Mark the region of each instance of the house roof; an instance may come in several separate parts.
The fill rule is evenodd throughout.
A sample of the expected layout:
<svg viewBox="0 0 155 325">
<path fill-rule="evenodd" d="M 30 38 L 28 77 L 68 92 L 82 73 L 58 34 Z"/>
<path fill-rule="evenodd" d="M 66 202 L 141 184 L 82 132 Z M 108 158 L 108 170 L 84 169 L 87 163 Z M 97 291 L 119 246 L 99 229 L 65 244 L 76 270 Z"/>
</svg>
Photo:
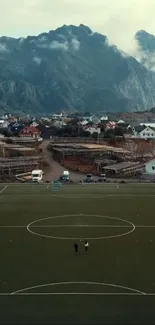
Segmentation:
<svg viewBox="0 0 155 325">
<path fill-rule="evenodd" d="M 145 166 L 150 163 L 155 163 L 155 159 L 150 159 L 152 160 L 147 161 L 145 165 Z"/>
<path fill-rule="evenodd" d="M 100 118 L 101 122 L 102 120 L 106 120 L 107 121 L 108 120 L 108 116 L 104 116 L 104 115 Z"/>
<path fill-rule="evenodd" d="M 144 129 L 139 132 L 146 130 L 147 129 L 154 131 L 155 131 L 155 128 L 154 127 L 146 126 L 147 127 L 143 128 Z"/>
<path fill-rule="evenodd" d="M 89 130 L 87 131 L 91 130 L 89 129 L 94 130 L 92 129 L 96 130 L 100 128 L 99 126 L 95 124 L 96 125 L 91 126 L 89 125 L 85 125 L 83 126 L 83 130 L 85 131 Z"/>
<path fill-rule="evenodd" d="M 23 125 L 23 124 L 19 122 L 16 122 L 12 124 L 13 129 L 15 127 L 16 128 L 24 126 Z"/>
<path fill-rule="evenodd" d="M 33 133 L 39 133 L 40 132 L 38 128 L 34 126 L 30 125 L 31 126 L 26 126 L 22 129 L 21 133 L 24 132 L 22 131 L 26 129 Z"/>
<path fill-rule="evenodd" d="M 141 163 L 139 162 L 122 162 L 120 163 L 119 163 L 111 165 L 104 167 L 105 170 L 113 170 L 117 171 L 131 167 L 132 167 L 136 166 L 135 167 Z"/>
<path fill-rule="evenodd" d="M 135 131 L 138 133 L 139 133 L 145 129 L 146 127 L 143 125 L 136 125 L 138 126 L 134 126 Z"/>
<path fill-rule="evenodd" d="M 31 124 L 31 126 L 37 127 L 39 124 L 36 122 L 34 120 Z"/>
<path fill-rule="evenodd" d="M 10 123 L 7 121 L 6 121 L 0 125 L 0 128 L 7 128 L 8 127 Z"/>
<path fill-rule="evenodd" d="M 124 124 L 126 123 L 122 120 L 120 120 L 116 123 L 119 124 Z"/>
</svg>

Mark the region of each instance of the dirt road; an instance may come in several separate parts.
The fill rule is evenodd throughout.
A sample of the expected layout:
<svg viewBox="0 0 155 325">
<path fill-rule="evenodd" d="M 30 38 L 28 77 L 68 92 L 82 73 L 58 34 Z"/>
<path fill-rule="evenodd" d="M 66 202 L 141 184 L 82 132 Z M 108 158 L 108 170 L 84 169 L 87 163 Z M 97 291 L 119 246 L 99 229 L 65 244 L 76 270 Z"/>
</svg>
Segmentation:
<svg viewBox="0 0 155 325">
<path fill-rule="evenodd" d="M 49 165 L 49 167 L 44 170 L 45 173 L 43 179 L 46 183 L 46 181 L 58 180 L 62 174 L 65 169 L 64 167 L 60 165 L 57 161 L 54 160 L 51 152 L 47 149 L 48 145 L 50 142 L 50 140 L 44 140 L 42 144 L 40 146 L 43 150 L 44 155 Z M 71 179 L 75 182 L 79 182 L 79 181 L 84 179 L 85 175 L 83 174 L 77 173 L 73 171 L 70 171 Z M 119 183 L 123 178 L 120 179 L 116 179 L 108 178 L 108 181 L 113 182 L 117 182 Z M 132 179 L 127 179 L 124 181 L 131 183 L 136 183 L 137 181 L 138 180 L 134 179 L 130 178 Z M 97 179 L 97 177 L 94 178 Z"/>
<path fill-rule="evenodd" d="M 45 156 L 47 161 L 49 165 L 49 166 L 45 171 L 44 177 L 44 181 L 48 181 L 57 180 L 59 179 L 60 175 L 63 175 L 62 174 L 65 169 L 64 167 L 59 164 L 59 163 L 54 160 L 51 152 L 47 149 L 48 145 L 51 142 L 48 140 L 44 140 L 42 144 L 41 143 L 40 148 L 42 148 L 44 155 Z M 84 177 L 84 175 L 79 173 L 76 173 L 71 171 L 70 176 L 71 174 L 71 179 L 75 182 L 77 182 L 83 179 Z"/>
</svg>

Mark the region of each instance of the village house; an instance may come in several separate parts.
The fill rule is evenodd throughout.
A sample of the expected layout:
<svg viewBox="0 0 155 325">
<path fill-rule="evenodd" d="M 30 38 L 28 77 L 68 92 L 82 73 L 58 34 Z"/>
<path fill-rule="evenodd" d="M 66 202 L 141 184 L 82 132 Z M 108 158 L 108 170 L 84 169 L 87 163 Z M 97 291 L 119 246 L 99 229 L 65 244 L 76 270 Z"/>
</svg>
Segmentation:
<svg viewBox="0 0 155 325">
<path fill-rule="evenodd" d="M 39 124 L 35 121 L 32 121 L 31 126 L 38 127 Z"/>
<path fill-rule="evenodd" d="M 96 133 L 100 134 L 101 132 L 101 128 L 97 126 L 99 125 L 93 125 L 95 126 L 84 126 L 83 129 L 85 131 L 87 131 L 91 134 Z"/>
<path fill-rule="evenodd" d="M 106 125 L 106 130 L 110 129 L 114 129 L 115 128 L 117 124 L 115 122 L 111 121 L 109 121 Z"/>
<path fill-rule="evenodd" d="M 61 128 L 66 126 L 67 124 L 63 121 L 61 121 L 57 120 L 53 122 L 53 126 L 56 128 Z"/>
<path fill-rule="evenodd" d="M 18 133 L 23 129 L 24 125 L 24 124 L 20 122 L 16 122 L 11 125 L 10 126 L 11 132 L 14 132 L 12 133 L 17 132 Z"/>
<path fill-rule="evenodd" d="M 79 122 L 82 126 L 83 126 L 88 124 L 89 122 L 89 121 L 85 119 Z"/>
<path fill-rule="evenodd" d="M 135 126 L 134 131 L 134 136 L 136 136 L 143 139 L 155 139 L 155 129 L 151 127 L 147 126 L 147 127 L 140 125 L 139 128 L 136 128 Z"/>
<path fill-rule="evenodd" d="M 147 162 L 146 162 L 145 166 L 145 170 L 142 174 L 141 177 L 142 179 L 151 180 L 155 180 L 155 159 L 153 159 L 151 160 Z"/>
<path fill-rule="evenodd" d="M 29 137 L 36 138 L 40 137 L 41 133 L 39 129 L 38 128 L 31 125 L 30 126 L 26 126 L 21 130 L 19 134 L 21 138 L 22 137 Z"/>
<path fill-rule="evenodd" d="M 91 117 L 90 115 L 89 121 L 95 124 L 99 123 L 100 121 L 100 120 L 97 116 L 93 115 Z"/>
<path fill-rule="evenodd" d="M 100 121 L 108 121 L 108 116 L 104 115 L 100 118 Z"/>
<path fill-rule="evenodd" d="M 4 122 L 0 124 L 0 128 L 4 128 L 2 129 L 8 128 L 10 124 L 9 121 L 5 120 L 7 121 L 4 121 Z"/>
</svg>

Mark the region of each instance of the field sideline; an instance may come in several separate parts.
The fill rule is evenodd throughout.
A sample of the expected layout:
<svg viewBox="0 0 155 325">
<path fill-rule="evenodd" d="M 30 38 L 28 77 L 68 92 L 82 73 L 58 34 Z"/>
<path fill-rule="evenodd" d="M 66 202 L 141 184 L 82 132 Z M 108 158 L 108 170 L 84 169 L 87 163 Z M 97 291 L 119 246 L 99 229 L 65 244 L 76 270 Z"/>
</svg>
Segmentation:
<svg viewBox="0 0 155 325">
<path fill-rule="evenodd" d="M 130 324 L 154 324 L 155 314 L 154 306 L 155 300 L 155 264 L 154 260 L 155 248 L 155 184 L 106 184 L 84 185 L 63 185 L 59 191 L 54 191 L 51 184 L 36 185 L 32 184 L 0 184 L 0 236 L 1 258 L 0 281 L 0 324 Z M 90 245 L 87 256 L 84 251 L 84 242 L 87 238 Z M 76 240 L 79 244 L 79 254 L 75 256 L 73 245 Z"/>
</svg>

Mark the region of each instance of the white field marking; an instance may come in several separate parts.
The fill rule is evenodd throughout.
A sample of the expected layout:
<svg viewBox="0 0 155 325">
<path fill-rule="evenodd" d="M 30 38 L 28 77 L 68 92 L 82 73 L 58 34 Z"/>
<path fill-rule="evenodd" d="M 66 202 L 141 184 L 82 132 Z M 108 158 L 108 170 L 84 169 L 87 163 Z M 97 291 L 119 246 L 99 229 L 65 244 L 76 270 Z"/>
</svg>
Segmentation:
<svg viewBox="0 0 155 325">
<path fill-rule="evenodd" d="M 131 182 L 122 184 L 120 181 L 119 185 L 123 187 L 128 186 L 139 186 L 143 185 L 148 186 L 155 186 L 155 183 L 145 182 Z M 38 184 L 34 183 L 35 182 L 29 183 L 19 183 L 21 182 L 12 183 L 14 182 L 10 183 L 5 182 L 0 184 L 4 185 L 2 186 L 9 185 L 13 187 L 16 186 L 24 187 L 33 186 L 38 186 Z M 116 186 L 117 181 L 115 179 L 115 182 L 106 182 L 100 183 L 102 182 L 96 183 L 94 184 L 101 187 L 113 186 Z M 70 187 L 81 187 L 82 183 L 74 183 L 69 185 Z M 84 183 L 84 185 L 89 186 L 91 187 L 94 183 Z M 45 182 L 41 182 L 39 185 L 45 186 L 48 184 Z M 68 188 L 68 186 L 68 185 L 62 184 L 64 185 L 62 186 Z"/>
<path fill-rule="evenodd" d="M 44 293 L 42 292 L 34 293 L 18 293 L 14 294 L 10 293 L 0 293 L 0 296 L 44 296 L 49 295 L 53 296 L 55 295 L 59 296 L 70 295 L 77 295 L 98 296 L 144 296 L 142 297 L 149 296 L 155 296 L 155 293 L 143 293 L 145 294 L 139 293 L 128 292 L 126 293 L 115 293 L 117 292 L 111 293 L 113 292 L 109 293 L 89 292 L 56 292 L 58 293 L 54 292 L 53 293 L 47 292 Z"/>
<path fill-rule="evenodd" d="M 73 198 L 74 199 L 82 199 L 80 198 L 89 199 L 95 199 L 93 198 L 100 199 L 111 198 L 115 197 L 126 198 L 131 198 L 136 197 L 134 198 L 141 197 L 155 197 L 155 194 L 98 194 L 94 193 L 90 194 L 69 194 L 71 193 L 65 194 L 44 194 L 39 192 L 38 194 L 25 194 L 19 195 L 18 193 L 14 194 L 11 194 L 3 195 L 8 198 L 9 197 L 24 198 L 43 197 L 57 197 L 67 199 L 65 198 L 69 199 Z M 2 193 L 1 191 L 0 194 Z"/>
<path fill-rule="evenodd" d="M 77 281 L 74 281 L 70 282 L 62 282 L 52 283 L 40 285 L 29 287 L 18 290 L 11 293 L 11 295 L 13 295 L 25 292 L 26 291 L 40 288 L 52 286 L 68 285 L 72 285 L 77 284 L 77 285 L 81 284 L 86 285 L 96 285 L 103 286 L 112 287 L 125 290 L 131 291 L 133 293 L 137 293 L 142 295 L 146 295 L 144 294 L 146 293 L 139 290 L 124 286 L 112 284 L 96 282 L 87 282 L 83 281 L 75 282 Z"/>
<path fill-rule="evenodd" d="M 101 228 L 99 227 L 104 228 L 132 228 L 132 226 L 122 225 L 74 225 L 74 224 L 72 225 L 68 224 L 58 225 L 52 224 L 54 225 L 45 225 L 31 226 L 31 228 L 64 228 L 62 227 L 67 228 L 75 228 L 73 227 L 78 228 L 83 228 L 81 227 L 88 228 Z M 12 225 L 8 226 L 3 225 L 1 226 L 0 224 L 0 228 L 27 228 L 27 226 L 16 226 Z"/>
<path fill-rule="evenodd" d="M 96 198 L 99 199 L 115 197 L 123 197 L 127 198 L 134 197 L 155 197 L 155 194 L 99 194 L 93 193 L 91 194 L 58 194 L 52 195 L 54 194 L 50 194 L 48 195 L 53 197 L 68 198 L 75 198 L 79 199 L 83 198 L 88 199 Z M 23 196 L 25 196 L 24 194 Z M 33 196 L 32 194 L 31 196 Z M 37 194 L 36 196 L 38 196 Z M 43 196 L 42 194 L 41 196 Z"/>
<path fill-rule="evenodd" d="M 88 228 L 86 227 L 98 228 L 102 227 L 103 228 L 130 228 L 133 226 L 121 225 L 73 225 L 67 224 L 69 225 L 45 225 L 35 226 L 31 226 L 31 228 L 51 228 L 72 227 L 83 227 Z M 27 230 L 27 225 L 16 225 L 18 226 L 10 225 L 0 225 L 0 228 L 26 228 Z M 155 228 L 155 225 L 151 226 L 152 225 L 134 225 L 136 230 L 136 228 Z"/>
<path fill-rule="evenodd" d="M 58 225 L 52 224 L 54 225 L 45 225 L 31 226 L 31 228 L 57 228 L 66 227 L 64 228 L 71 227 L 79 227 L 90 228 L 88 227 L 97 228 L 128 228 L 132 228 L 132 226 L 124 225 L 92 225 L 83 225 L 85 224 L 79 225 L 72 225 L 68 224 Z M 0 228 L 26 228 L 27 230 L 27 225 L 0 225 Z M 155 225 L 134 225 L 136 230 L 136 228 L 155 228 Z"/>
<path fill-rule="evenodd" d="M 61 296 L 70 295 L 76 295 L 95 296 L 144 296 L 142 297 L 149 296 L 155 296 L 155 293 L 143 293 L 145 294 L 129 292 L 127 293 L 107 293 L 89 292 L 70 292 L 63 292 L 55 293 L 57 292 L 52 293 L 48 292 L 42 293 L 44 292 L 39 293 L 39 292 L 37 293 L 18 293 L 14 294 L 10 293 L 0 293 L 0 296 L 47 296 L 47 295 L 51 296 L 54 295 L 52 296 L 58 295 L 56 296 L 63 295 Z"/>
<path fill-rule="evenodd" d="M 71 228 L 83 228 L 81 227 L 88 228 L 101 228 L 99 227 L 104 228 L 132 228 L 130 227 L 134 228 L 132 226 L 114 225 L 67 225 L 63 224 L 65 225 L 45 225 L 35 226 L 31 226 L 31 228 L 64 228 L 62 227 L 66 228 L 70 227 Z"/>
<path fill-rule="evenodd" d="M 41 296 L 52 295 L 50 296 L 58 295 L 62 296 L 67 295 L 77 295 L 98 296 L 144 296 L 142 297 L 149 296 L 155 296 L 155 293 L 143 293 L 145 294 L 140 293 L 136 293 L 130 292 L 125 293 L 117 292 L 119 293 L 114 292 L 108 293 L 90 292 L 56 292 L 58 293 L 54 292 L 53 293 L 47 292 L 44 293 L 42 292 L 34 293 L 18 293 L 14 294 L 10 293 L 0 293 L 0 296 Z"/>
<path fill-rule="evenodd" d="M 5 191 L 5 189 L 9 186 L 6 185 L 1 191 L 0 189 L 0 194 Z"/>
<path fill-rule="evenodd" d="M 130 231 L 115 235 L 98 237 L 90 237 L 84 238 L 86 237 L 80 237 L 81 240 L 87 239 L 88 240 L 95 240 L 121 237 L 126 235 L 130 234 L 135 231 L 136 228 L 134 224 L 124 219 L 113 217 L 97 215 L 93 215 L 83 214 L 83 216 L 93 217 L 98 218 L 103 218 L 112 219 L 126 223 L 132 227 L 132 228 Z M 42 221 L 52 219 L 68 217 L 81 216 L 81 214 L 74 214 L 72 215 L 63 215 L 51 217 L 38 219 L 38 220 L 33 221 L 27 225 L 27 231 L 35 235 L 46 238 L 49 238 L 63 240 L 75 240 L 78 238 L 74 237 L 58 237 L 41 234 L 30 230 L 30 227 L 36 223 Z"/>
<path fill-rule="evenodd" d="M 9 225 L 11 226 L 5 225 L 7 226 L 3 225 L 0 225 L 0 228 L 26 228 L 26 224 L 25 226 L 23 225 L 24 226 L 20 225 L 21 226 L 17 225 Z"/>
</svg>

